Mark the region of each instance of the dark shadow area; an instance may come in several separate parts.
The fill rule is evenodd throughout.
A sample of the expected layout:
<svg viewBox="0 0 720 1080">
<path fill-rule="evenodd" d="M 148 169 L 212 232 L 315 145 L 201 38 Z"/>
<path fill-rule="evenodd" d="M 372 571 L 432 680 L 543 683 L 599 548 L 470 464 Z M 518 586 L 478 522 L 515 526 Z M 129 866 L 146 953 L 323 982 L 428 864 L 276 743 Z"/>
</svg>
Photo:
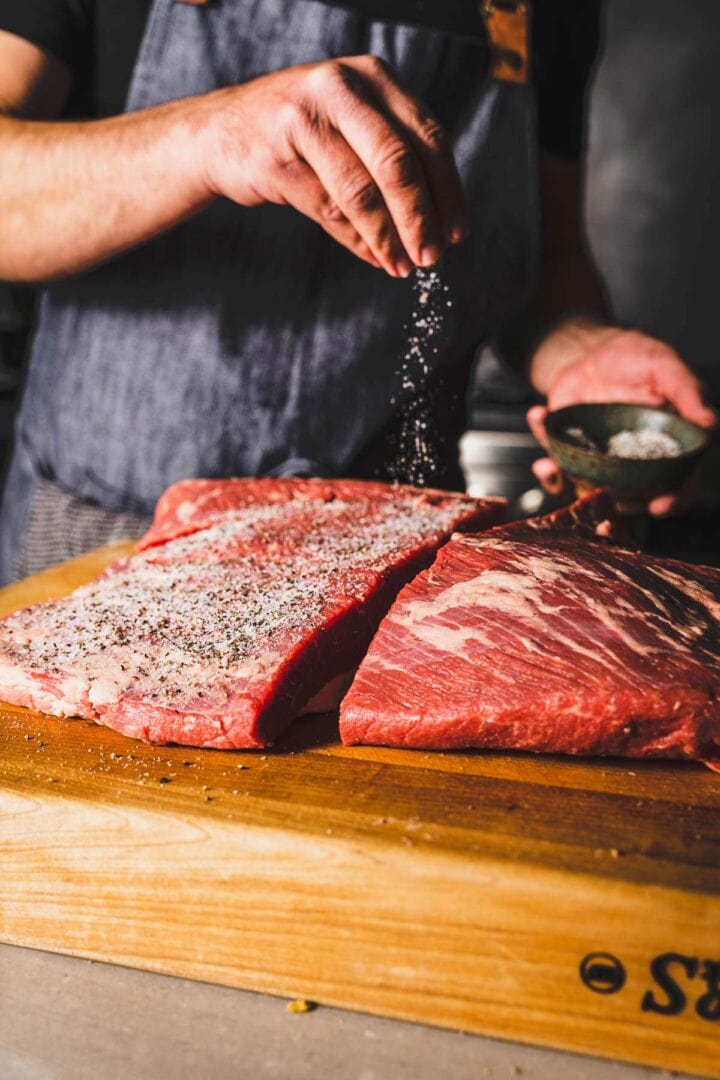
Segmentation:
<svg viewBox="0 0 720 1080">
<path fill-rule="evenodd" d="M 592 249 L 604 275 L 618 318 L 670 342 L 704 379 L 716 404 L 720 398 L 720 356 L 717 343 L 717 259 L 720 246 L 720 144 L 716 137 L 720 112 L 720 7 L 715 0 L 605 0 L 605 51 L 594 82 L 590 114 L 586 214 Z"/>
<path fill-rule="evenodd" d="M 305 715 L 295 720 L 290 727 L 273 745 L 270 751 L 273 755 L 280 754 L 292 754 L 307 750 L 338 744 L 340 740 L 338 726 L 338 715 L 337 710 L 329 713 Z"/>
</svg>

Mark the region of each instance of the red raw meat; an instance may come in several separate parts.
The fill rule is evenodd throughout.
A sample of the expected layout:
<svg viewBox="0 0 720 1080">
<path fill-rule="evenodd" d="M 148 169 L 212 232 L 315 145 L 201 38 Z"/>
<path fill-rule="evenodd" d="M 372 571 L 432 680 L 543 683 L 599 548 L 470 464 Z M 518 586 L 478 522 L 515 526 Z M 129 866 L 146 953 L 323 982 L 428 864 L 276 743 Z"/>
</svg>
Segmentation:
<svg viewBox="0 0 720 1080">
<path fill-rule="evenodd" d="M 376 628 L 401 586 L 431 561 L 437 549 L 456 527 L 477 529 L 494 523 L 503 511 L 503 500 L 476 500 L 461 495 L 357 481 L 241 480 L 233 481 L 188 481 L 171 488 L 160 501 L 155 524 L 140 544 L 147 550 L 112 566 L 104 575 L 62 600 L 28 608 L 0 622 L 0 698 L 56 715 L 85 717 L 146 741 L 229 748 L 262 746 L 270 742 L 329 681 L 358 665 Z"/>
<path fill-rule="evenodd" d="M 485 535 L 489 537 L 498 535 L 502 539 L 532 539 L 548 531 L 555 536 L 562 534 L 585 538 L 603 543 L 618 544 L 626 547 L 635 547 L 634 542 L 625 529 L 611 499 L 603 491 L 595 490 L 571 503 L 543 516 L 517 520 L 486 531 Z"/>
<path fill-rule="evenodd" d="M 572 754 L 680 757 L 710 759 L 720 757 L 720 570 L 658 558 L 573 535 L 576 529 L 586 533 L 601 505 L 591 498 L 558 515 L 494 529 L 482 536 L 456 536 L 441 550 L 434 564 L 405 587 L 382 623 L 342 705 L 340 730 L 343 742 L 429 748 L 486 747 Z M 603 524 L 600 534 L 614 531 Z"/>
<path fill-rule="evenodd" d="M 480 501 L 431 489 L 416 489 L 379 482 L 347 479 L 337 480 L 285 478 L 233 478 L 229 479 L 192 479 L 178 482 L 165 491 L 157 503 L 152 526 L 138 542 L 138 550 L 143 550 L 198 531 L 231 517 L 244 521 L 252 510 L 290 503 L 329 503 L 336 500 L 393 506 L 399 496 L 412 492 L 413 496 L 429 502 L 465 499 L 464 505 L 478 507 Z M 498 506 L 503 500 L 484 500 Z"/>
</svg>

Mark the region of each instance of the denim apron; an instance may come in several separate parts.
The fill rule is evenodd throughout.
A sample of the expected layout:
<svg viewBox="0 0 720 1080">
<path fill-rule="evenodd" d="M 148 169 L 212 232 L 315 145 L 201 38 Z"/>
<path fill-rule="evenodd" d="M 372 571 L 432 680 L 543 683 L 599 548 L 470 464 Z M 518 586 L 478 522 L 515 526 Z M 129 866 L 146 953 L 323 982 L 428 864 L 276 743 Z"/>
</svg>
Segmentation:
<svg viewBox="0 0 720 1080">
<path fill-rule="evenodd" d="M 412 286 L 363 264 L 292 208 L 271 205 L 247 209 L 220 198 L 206 211 L 164 235 L 92 271 L 49 286 L 42 297 L 1 521 L 0 572 L 6 581 L 130 532 L 140 532 L 162 490 L 180 478 L 240 475 L 352 475 L 404 402 L 397 371 L 412 303 Z M 317 0 L 219 0 L 206 6 L 167 0 L 153 1 L 125 107 L 130 111 L 240 83 L 276 69 L 338 56 L 372 53 L 386 60 L 409 91 L 429 103 L 449 130 L 472 214 L 470 238 L 446 254 L 442 270 L 454 298 L 445 335 L 429 376 L 466 370 L 462 361 L 497 322 L 521 305 L 531 285 L 536 253 L 537 213 L 533 96 L 530 87 L 491 78 L 487 42 L 433 27 L 393 21 Z"/>
</svg>

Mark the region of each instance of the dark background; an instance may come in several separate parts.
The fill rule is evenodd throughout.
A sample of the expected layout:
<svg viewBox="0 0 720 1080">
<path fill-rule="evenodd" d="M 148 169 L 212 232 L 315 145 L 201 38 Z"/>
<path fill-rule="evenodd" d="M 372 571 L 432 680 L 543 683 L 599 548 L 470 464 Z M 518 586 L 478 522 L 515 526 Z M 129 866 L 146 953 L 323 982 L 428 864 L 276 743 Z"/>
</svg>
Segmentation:
<svg viewBox="0 0 720 1080">
<path fill-rule="evenodd" d="M 716 403 L 720 401 L 720 344 L 718 340 L 720 300 L 720 4 L 715 0 L 607 0 L 604 19 L 604 49 L 593 87 L 589 120 L 586 215 L 591 245 L 609 288 L 617 316 L 670 342 L 705 379 Z"/>
</svg>

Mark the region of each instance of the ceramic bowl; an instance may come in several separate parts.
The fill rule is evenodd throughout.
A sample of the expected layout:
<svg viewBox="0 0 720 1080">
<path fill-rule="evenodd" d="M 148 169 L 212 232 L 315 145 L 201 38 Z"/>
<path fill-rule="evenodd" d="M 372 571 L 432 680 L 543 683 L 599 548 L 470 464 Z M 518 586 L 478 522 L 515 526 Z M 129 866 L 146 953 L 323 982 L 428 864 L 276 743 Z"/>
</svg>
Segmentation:
<svg viewBox="0 0 720 1080">
<path fill-rule="evenodd" d="M 623 403 L 594 403 L 566 407 L 547 414 L 546 427 L 551 451 L 567 476 L 584 488 L 599 487 L 621 497 L 645 498 L 677 489 L 689 475 L 710 443 L 710 432 L 666 409 Z M 681 452 L 678 456 L 647 459 L 613 457 L 606 453 L 609 437 L 622 431 L 638 432 L 647 429 L 669 435 L 681 446 Z M 582 432 L 589 444 L 573 433 Z"/>
</svg>

